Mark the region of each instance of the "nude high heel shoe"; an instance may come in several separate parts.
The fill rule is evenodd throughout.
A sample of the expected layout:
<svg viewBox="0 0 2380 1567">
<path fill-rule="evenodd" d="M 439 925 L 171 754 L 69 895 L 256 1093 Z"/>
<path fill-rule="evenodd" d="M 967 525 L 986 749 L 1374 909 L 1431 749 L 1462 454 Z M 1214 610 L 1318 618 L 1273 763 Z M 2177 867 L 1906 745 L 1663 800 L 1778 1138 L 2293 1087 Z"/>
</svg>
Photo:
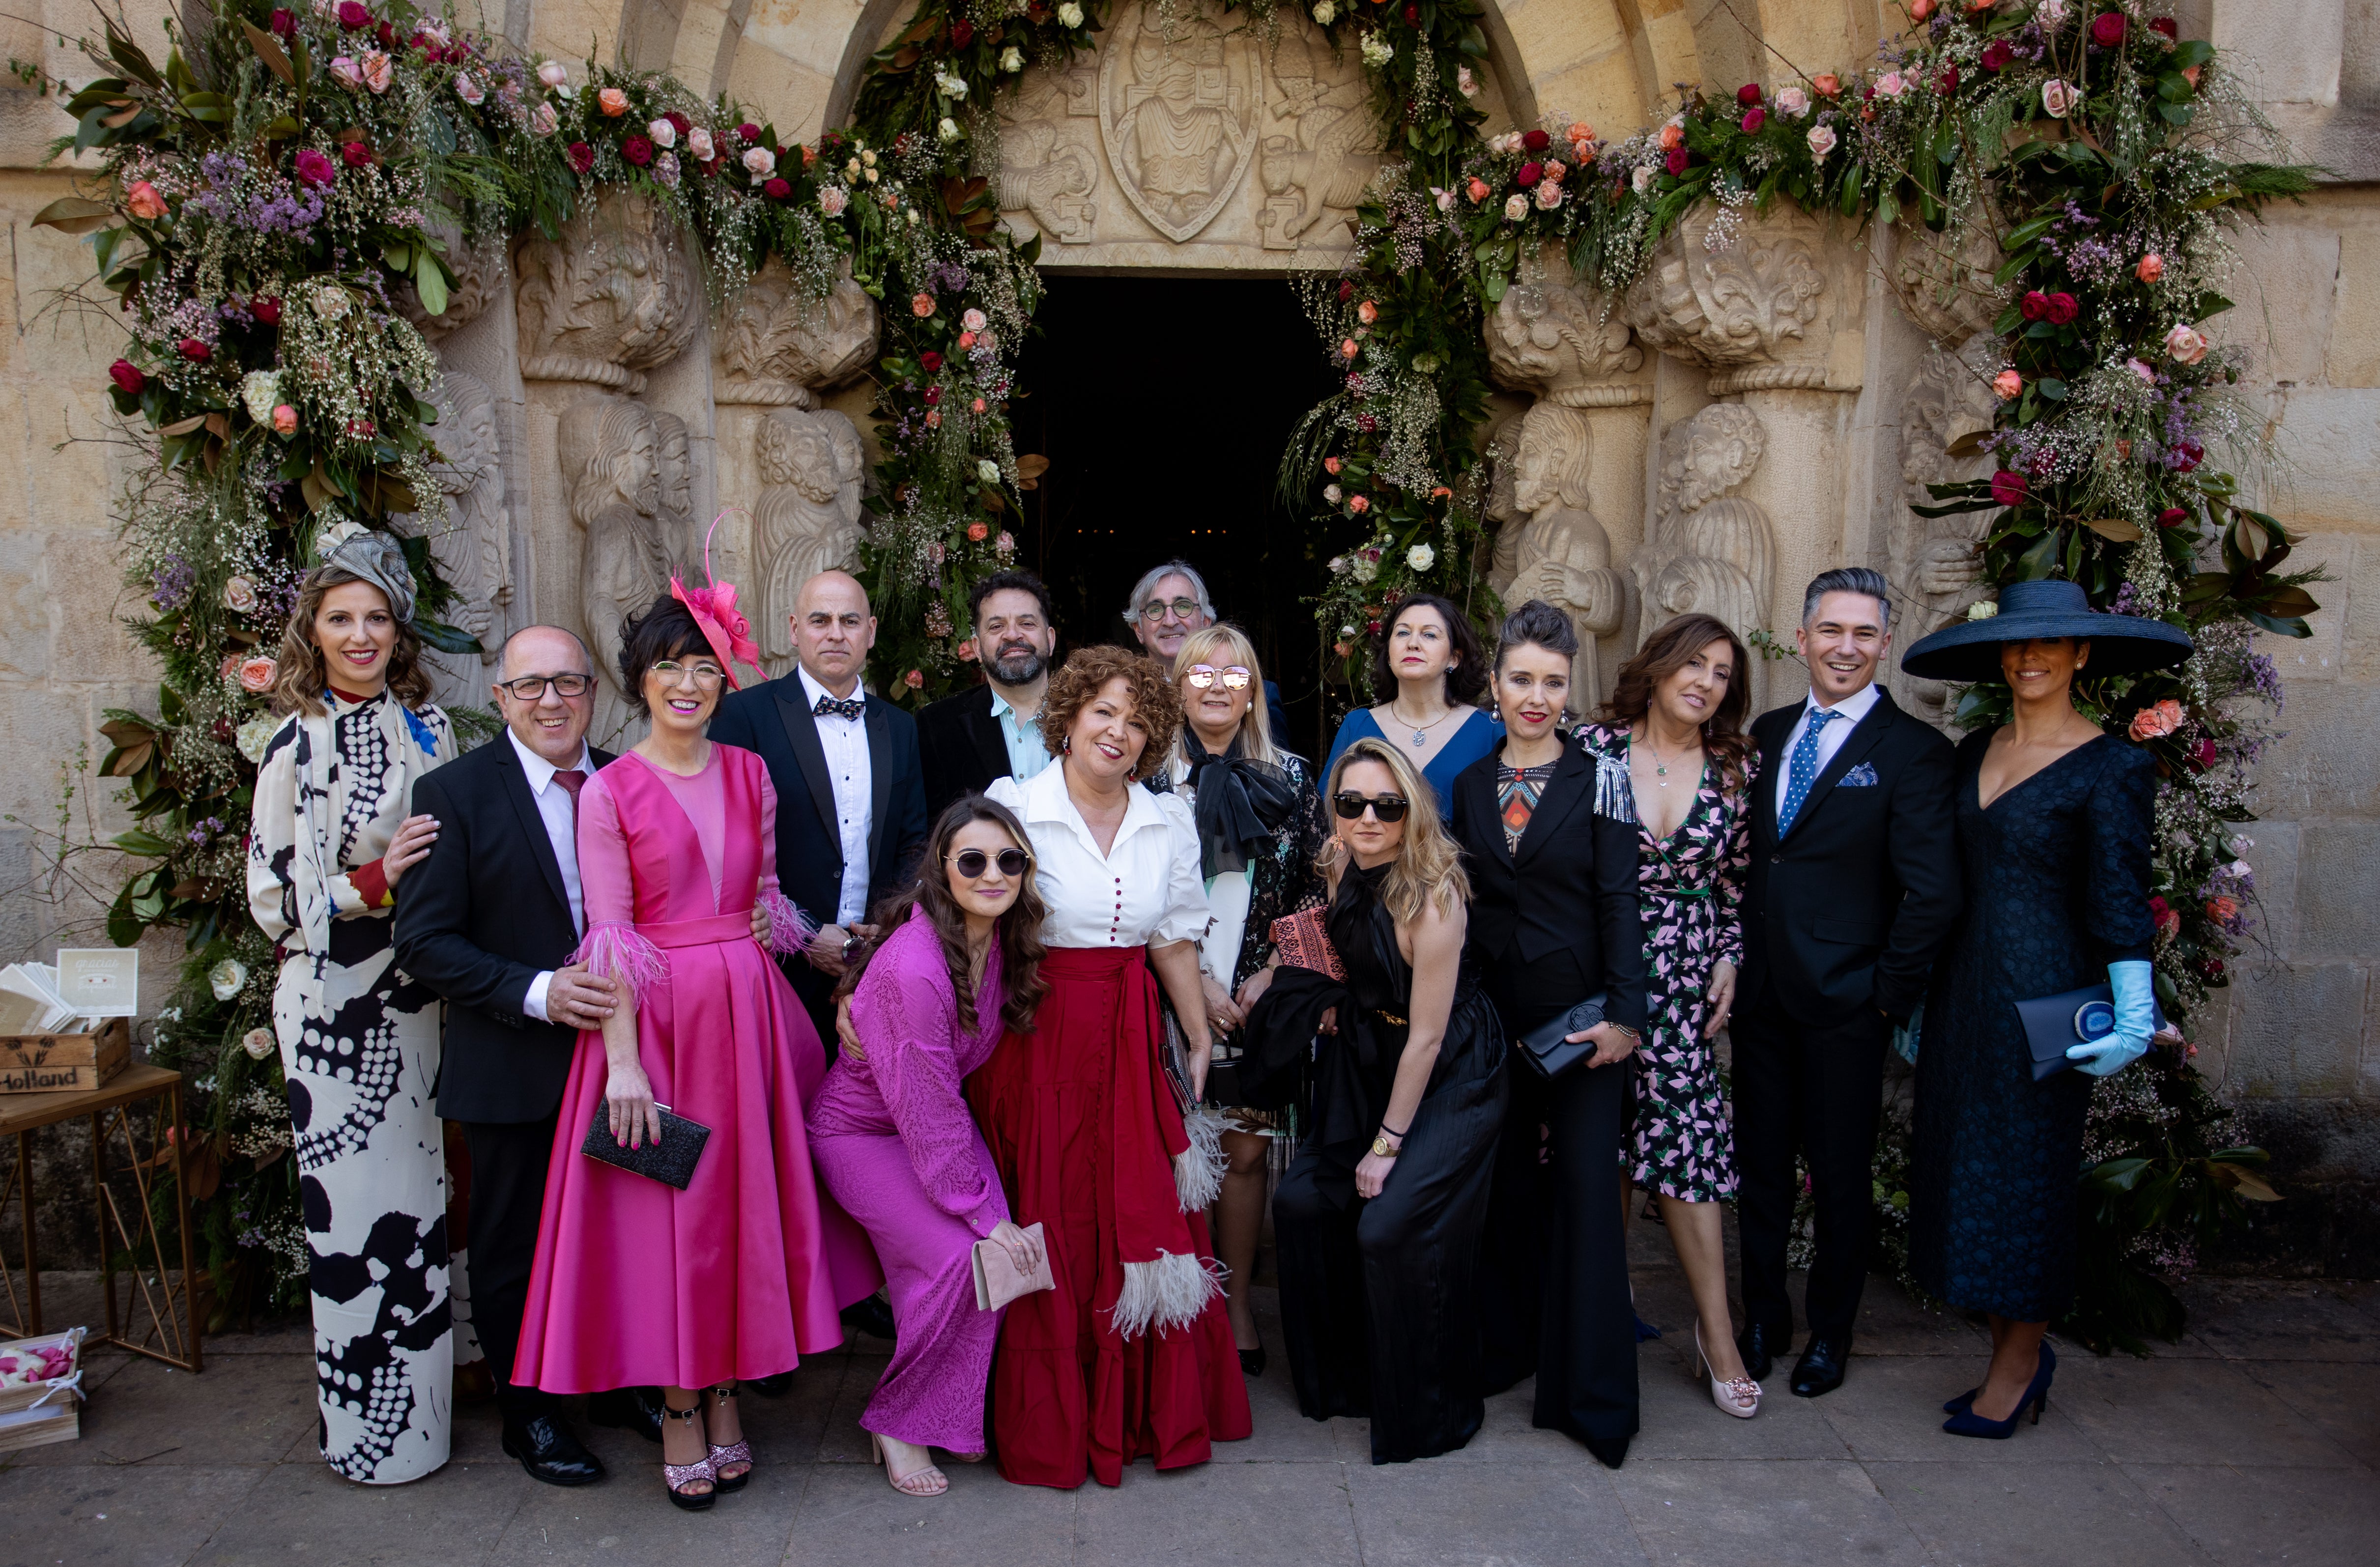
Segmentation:
<svg viewBox="0 0 2380 1567">
<path fill-rule="evenodd" d="M 888 1480 L 894 1489 L 911 1497 L 927 1498 L 941 1495 L 948 1489 L 948 1479 L 938 1467 L 931 1464 L 905 1476 L 894 1476 L 888 1462 L 882 1439 L 877 1433 L 869 1432 L 872 1463 L 887 1469 Z"/>
<path fill-rule="evenodd" d="M 1710 1369 L 1710 1364 L 1704 1351 L 1697 1322 L 1694 1335 L 1697 1375 L 1707 1378 L 1712 1402 L 1721 1411 L 1740 1419 L 1750 1419 L 1758 1413 L 1763 1391 L 1759 1383 L 1745 1376 L 1721 1381 Z"/>
</svg>

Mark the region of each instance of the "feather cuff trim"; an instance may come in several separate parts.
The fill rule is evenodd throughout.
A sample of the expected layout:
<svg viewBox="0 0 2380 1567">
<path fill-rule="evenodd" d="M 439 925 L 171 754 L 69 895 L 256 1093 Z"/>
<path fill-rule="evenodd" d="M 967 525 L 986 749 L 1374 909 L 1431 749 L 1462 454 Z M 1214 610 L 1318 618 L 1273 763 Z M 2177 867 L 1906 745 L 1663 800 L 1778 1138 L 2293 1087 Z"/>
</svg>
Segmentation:
<svg viewBox="0 0 2380 1567">
<path fill-rule="evenodd" d="M 1228 1162 L 1219 1138 L 1230 1124 L 1200 1106 L 1194 1106 L 1183 1122 L 1190 1146 L 1172 1159 L 1174 1181 L 1181 1212 L 1202 1212 L 1218 1198 Z"/>
<path fill-rule="evenodd" d="M 819 927 L 779 890 L 766 889 L 759 893 L 756 901 L 766 910 L 770 924 L 769 949 L 777 955 L 791 957 L 801 956 Z"/>
<path fill-rule="evenodd" d="M 600 922 L 592 925 L 569 961 L 583 963 L 592 975 L 619 982 L 627 988 L 632 1003 L 642 990 L 667 980 L 669 970 L 666 955 L 648 939 L 638 933 L 633 925 L 622 922 Z"/>
<path fill-rule="evenodd" d="M 1128 1342 L 1153 1328 L 1160 1332 L 1189 1326 L 1212 1301 L 1220 1298 L 1224 1270 L 1219 1263 L 1192 1255 L 1161 1252 L 1154 1261 L 1123 1263 L 1124 1282 L 1111 1317 L 1120 1335 Z"/>
</svg>

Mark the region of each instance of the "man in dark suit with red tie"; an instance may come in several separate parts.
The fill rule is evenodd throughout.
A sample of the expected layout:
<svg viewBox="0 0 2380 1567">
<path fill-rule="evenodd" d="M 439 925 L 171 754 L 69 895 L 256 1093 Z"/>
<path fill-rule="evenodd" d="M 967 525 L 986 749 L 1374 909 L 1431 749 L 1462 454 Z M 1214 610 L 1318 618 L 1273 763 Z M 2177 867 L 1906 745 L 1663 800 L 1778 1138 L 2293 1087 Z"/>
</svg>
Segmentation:
<svg viewBox="0 0 2380 1567">
<path fill-rule="evenodd" d="M 1874 677 L 1890 644 L 1889 587 L 1879 572 L 1857 566 L 1824 572 L 1808 588 L 1797 643 L 1810 673 L 1808 698 L 1762 715 L 1751 728 L 1762 759 L 1753 804 L 1752 861 L 1742 917 L 1746 955 L 1731 1035 L 1744 1329 L 1738 1341 L 1750 1377 L 1761 1379 L 1792 1340 L 1786 1258 L 1795 1201 L 1794 1160 L 1807 1160 L 1815 1209 L 1815 1250 L 1804 1297 L 1810 1337 L 1789 1382 L 1792 1393 L 1815 1398 L 1840 1385 L 1873 1241 L 1872 1174 L 1884 1058 L 1893 1026 L 1912 1013 L 1957 915 L 1960 880 L 1954 835 L 1952 748 L 1938 732 L 1900 710 Z"/>
</svg>

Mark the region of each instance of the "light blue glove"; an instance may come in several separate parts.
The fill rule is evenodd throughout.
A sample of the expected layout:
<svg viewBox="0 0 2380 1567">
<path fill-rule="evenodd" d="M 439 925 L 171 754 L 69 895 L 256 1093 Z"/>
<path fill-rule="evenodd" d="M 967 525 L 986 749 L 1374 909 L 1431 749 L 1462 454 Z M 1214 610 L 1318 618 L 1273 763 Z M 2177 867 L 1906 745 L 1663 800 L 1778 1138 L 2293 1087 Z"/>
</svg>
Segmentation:
<svg viewBox="0 0 2380 1567">
<path fill-rule="evenodd" d="M 2097 1039 L 2075 1045 L 2065 1052 L 2082 1072 L 2095 1076 L 2109 1076 L 2146 1053 L 2156 1027 L 2152 964 L 2144 960 L 2129 960 L 2107 966 L 2116 1024 L 2112 1032 Z"/>
</svg>

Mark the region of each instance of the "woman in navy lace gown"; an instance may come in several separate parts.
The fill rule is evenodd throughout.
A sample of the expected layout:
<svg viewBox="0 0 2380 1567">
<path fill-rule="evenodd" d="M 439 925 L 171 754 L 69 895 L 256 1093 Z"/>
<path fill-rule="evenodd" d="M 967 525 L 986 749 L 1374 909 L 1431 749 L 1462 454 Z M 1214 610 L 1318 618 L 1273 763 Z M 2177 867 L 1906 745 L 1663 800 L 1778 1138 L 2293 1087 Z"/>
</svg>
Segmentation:
<svg viewBox="0 0 2380 1567">
<path fill-rule="evenodd" d="M 2187 636 L 2159 622 L 2090 612 L 2080 586 L 2046 581 L 2010 585 L 1995 617 L 1938 631 L 1912 648 L 1903 668 L 1925 679 L 2006 679 L 2014 699 L 2011 723 L 1969 735 L 1957 751 L 1955 809 L 1967 901 L 1960 929 L 1937 968 L 1925 1005 L 1918 1063 L 1911 1258 L 1919 1283 L 1951 1306 L 1989 1315 L 1995 1354 L 1984 1383 L 1945 1404 L 1951 1434 L 2005 1439 L 2027 1407 L 2038 1417 L 2056 1363 L 2045 1329 L 2071 1304 L 2075 1275 L 2076 1188 L 2092 1082 L 2143 1054 L 2156 1026 L 2151 996 L 2150 853 L 2157 767 L 2149 753 L 2076 712 L 2070 692 L 2077 674 L 2138 673 L 2188 656 Z M 2036 1079 L 2016 1001 L 2063 994 L 2104 980 L 2113 992 L 2115 1033 L 2070 1051 L 2076 1067 Z"/>
</svg>

